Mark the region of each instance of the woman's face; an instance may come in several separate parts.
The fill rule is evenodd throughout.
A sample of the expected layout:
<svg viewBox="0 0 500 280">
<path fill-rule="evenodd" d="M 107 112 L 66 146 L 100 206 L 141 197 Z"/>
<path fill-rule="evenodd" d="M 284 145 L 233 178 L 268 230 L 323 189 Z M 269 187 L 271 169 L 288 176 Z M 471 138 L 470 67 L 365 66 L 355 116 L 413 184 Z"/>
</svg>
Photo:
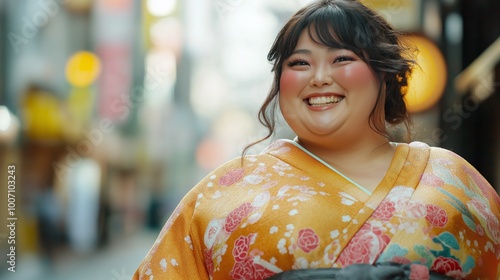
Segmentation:
<svg viewBox="0 0 500 280">
<path fill-rule="evenodd" d="M 377 99 L 378 83 L 373 71 L 365 62 L 352 51 L 345 49 L 337 49 L 315 43 L 310 37 L 308 31 L 304 29 L 293 52 L 284 62 L 280 79 L 280 85 L 279 102 L 282 113 L 287 122 L 301 140 L 318 141 L 318 139 L 340 139 L 337 137 L 363 137 L 365 133 L 374 134 L 369 125 L 369 117 Z"/>
</svg>

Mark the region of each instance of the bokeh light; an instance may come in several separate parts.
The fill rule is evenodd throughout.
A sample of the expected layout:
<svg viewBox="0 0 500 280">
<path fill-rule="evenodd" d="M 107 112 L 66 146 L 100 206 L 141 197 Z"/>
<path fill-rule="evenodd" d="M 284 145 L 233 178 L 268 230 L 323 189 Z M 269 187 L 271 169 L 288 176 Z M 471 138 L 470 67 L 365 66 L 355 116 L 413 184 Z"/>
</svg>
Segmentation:
<svg viewBox="0 0 500 280">
<path fill-rule="evenodd" d="M 7 107 L 3 106 L 0 106 L 0 130 L 3 131 L 7 130 L 11 123 L 11 120 L 10 113 Z"/>
<path fill-rule="evenodd" d="M 173 12 L 175 10 L 176 4 L 176 0 L 147 0 L 147 6 L 148 12 L 154 16 L 161 17 L 166 16 Z"/>
<path fill-rule="evenodd" d="M 76 87 L 85 87 L 91 85 L 95 81 L 99 74 L 101 69 L 101 63 L 98 57 L 94 53 L 86 51 L 80 51 L 73 54 L 68 61 L 66 65 L 66 78 L 70 84 Z"/>
<path fill-rule="evenodd" d="M 447 76 L 446 65 L 444 58 L 437 46 L 431 41 L 421 36 L 413 35 L 405 38 L 418 49 L 416 59 L 418 66 L 414 68 L 412 75 L 409 81 L 409 87 L 405 98 L 409 111 L 413 113 L 421 112 L 429 109 L 437 103 L 443 94 Z"/>
</svg>

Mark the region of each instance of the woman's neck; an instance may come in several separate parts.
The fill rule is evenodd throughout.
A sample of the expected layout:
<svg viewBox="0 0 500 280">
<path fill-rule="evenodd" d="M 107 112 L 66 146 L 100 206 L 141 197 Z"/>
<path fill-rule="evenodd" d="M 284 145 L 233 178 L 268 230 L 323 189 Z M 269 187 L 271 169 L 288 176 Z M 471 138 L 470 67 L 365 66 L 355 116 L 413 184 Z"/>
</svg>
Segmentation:
<svg viewBox="0 0 500 280">
<path fill-rule="evenodd" d="M 360 141 L 340 150 L 337 145 L 335 148 L 325 148 L 305 143 L 299 139 L 295 139 L 301 145 L 310 152 L 321 159 L 341 173 L 349 178 L 369 191 L 373 192 L 383 179 L 388 171 L 396 150 L 396 145 L 392 145 L 386 138 L 380 138 L 375 141 Z"/>
<path fill-rule="evenodd" d="M 295 139 L 300 145 L 326 162 L 336 168 L 342 169 L 350 169 L 357 166 L 363 166 L 370 165 L 377 162 L 391 160 L 394 153 L 394 147 L 390 144 L 389 140 L 381 135 L 378 134 L 360 138 L 356 141 L 347 141 L 344 143 L 335 142 L 328 145 L 323 143 L 316 144 L 316 143 L 305 141 L 299 138 Z"/>
</svg>

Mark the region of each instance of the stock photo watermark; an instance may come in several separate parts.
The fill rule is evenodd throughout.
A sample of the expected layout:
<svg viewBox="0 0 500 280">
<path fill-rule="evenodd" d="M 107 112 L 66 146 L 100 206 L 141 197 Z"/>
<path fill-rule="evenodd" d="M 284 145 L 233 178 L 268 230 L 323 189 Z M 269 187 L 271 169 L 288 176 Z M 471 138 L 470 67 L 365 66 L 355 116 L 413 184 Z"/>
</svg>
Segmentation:
<svg viewBox="0 0 500 280">
<path fill-rule="evenodd" d="M 495 87 L 499 87 L 499 83 L 489 83 L 485 81 L 480 81 L 475 90 L 480 90 L 481 94 L 469 95 L 463 98 L 460 103 L 455 103 L 442 113 L 442 120 L 449 125 L 452 130 L 458 130 L 462 125 L 465 120 L 472 116 L 472 113 L 479 109 L 481 103 L 487 96 L 495 91 Z M 439 145 L 445 142 L 450 138 L 443 128 L 434 128 L 431 132 L 430 138 L 422 141 L 430 145 Z"/>
<path fill-rule="evenodd" d="M 38 34 L 39 30 L 48 24 L 51 18 L 53 18 L 58 14 L 61 9 L 60 6 L 66 4 L 72 0 L 38 0 L 37 3 L 39 7 L 37 11 L 30 15 L 26 16 L 22 16 L 20 20 L 20 32 L 9 32 L 7 36 L 10 43 L 16 54 L 20 52 L 20 48 L 25 45 L 29 43 L 31 38 L 32 39 Z"/>
<path fill-rule="evenodd" d="M 16 251 L 17 253 L 16 244 L 16 231 L 17 224 L 16 205 L 16 165 L 12 164 L 8 164 L 6 172 L 7 172 L 7 199 L 6 203 L 8 212 L 7 213 L 8 215 L 6 219 L 6 226 L 8 230 L 7 239 L 7 257 L 8 271 L 12 272 L 16 272 Z"/>
</svg>

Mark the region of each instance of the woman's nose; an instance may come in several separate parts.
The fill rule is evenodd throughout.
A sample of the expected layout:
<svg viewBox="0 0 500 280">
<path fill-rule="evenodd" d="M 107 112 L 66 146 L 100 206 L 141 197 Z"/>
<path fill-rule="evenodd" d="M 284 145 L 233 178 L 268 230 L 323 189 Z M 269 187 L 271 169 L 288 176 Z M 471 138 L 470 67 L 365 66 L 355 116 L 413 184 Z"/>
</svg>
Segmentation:
<svg viewBox="0 0 500 280">
<path fill-rule="evenodd" d="M 312 86 L 321 87 L 327 85 L 331 85 L 333 82 L 333 78 L 330 70 L 323 66 L 323 67 L 318 68 L 314 73 L 313 77 L 311 78 L 310 85 Z"/>
</svg>

